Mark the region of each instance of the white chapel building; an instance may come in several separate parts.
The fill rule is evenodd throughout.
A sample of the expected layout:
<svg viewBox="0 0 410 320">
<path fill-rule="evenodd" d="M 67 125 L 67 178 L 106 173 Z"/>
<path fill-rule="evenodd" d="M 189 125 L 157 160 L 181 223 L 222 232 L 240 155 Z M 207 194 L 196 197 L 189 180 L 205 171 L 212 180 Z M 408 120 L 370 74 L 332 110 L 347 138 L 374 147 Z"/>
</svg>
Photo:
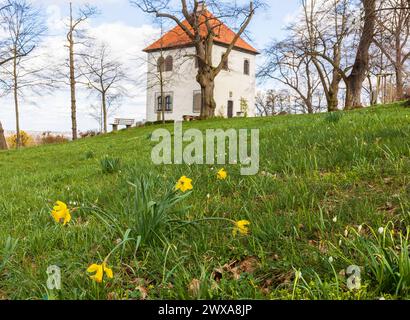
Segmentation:
<svg viewBox="0 0 410 320">
<path fill-rule="evenodd" d="M 166 110 L 165 119 L 178 121 L 187 116 L 199 116 L 201 109 L 201 93 L 200 84 L 196 81 L 197 71 L 197 62 L 194 56 L 196 52 L 191 40 L 180 27 L 176 26 L 144 50 L 148 55 L 147 94 L 147 121 L 152 122 L 159 120 L 162 108 L 161 90 L 159 78 L 160 68 L 162 69 Z M 215 79 L 215 89 L 214 96 L 216 103 L 215 115 L 229 118 L 243 116 L 254 117 L 255 113 L 256 77 L 255 72 L 256 58 L 258 51 L 240 37 L 229 56 L 228 63 Z M 227 47 L 235 37 L 235 33 L 207 10 L 201 13 L 218 25 L 214 42 L 213 51 L 214 66 L 218 65 Z M 182 23 L 189 26 L 188 21 Z"/>
</svg>

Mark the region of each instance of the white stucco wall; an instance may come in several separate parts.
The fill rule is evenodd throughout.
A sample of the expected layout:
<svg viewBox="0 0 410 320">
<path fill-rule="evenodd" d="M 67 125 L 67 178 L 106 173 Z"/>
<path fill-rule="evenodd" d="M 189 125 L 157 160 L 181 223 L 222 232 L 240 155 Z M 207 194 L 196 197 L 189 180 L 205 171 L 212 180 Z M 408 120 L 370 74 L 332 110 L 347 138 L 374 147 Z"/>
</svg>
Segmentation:
<svg viewBox="0 0 410 320">
<path fill-rule="evenodd" d="M 233 101 L 233 114 L 235 117 L 241 108 L 241 98 L 247 99 L 248 107 L 248 116 L 255 116 L 255 104 L 256 86 L 255 75 L 256 55 L 236 50 L 233 50 L 229 57 L 229 71 L 222 70 L 215 80 L 215 99 L 217 107 L 216 111 L 216 115 L 222 115 L 227 117 L 228 113 L 227 105 L 229 100 Z M 194 58 L 186 56 L 195 52 L 195 48 L 185 48 L 187 49 L 168 50 L 163 53 L 164 57 L 171 55 L 174 59 L 174 68 L 173 72 L 164 72 L 165 82 L 164 89 L 165 93 L 172 92 L 173 98 L 173 111 L 166 114 L 166 120 L 182 120 L 184 115 L 188 115 L 199 116 L 199 113 L 193 113 L 193 105 L 194 91 L 199 91 L 200 87 L 196 80 L 197 69 L 195 67 Z M 154 121 L 158 120 L 158 115 L 156 111 L 156 98 L 159 94 L 160 90 L 156 62 L 161 55 L 160 52 L 148 53 L 147 94 L 147 121 Z M 215 45 L 213 51 L 214 65 L 218 64 L 222 55 L 227 50 L 224 47 Z M 250 75 L 244 75 L 244 62 L 246 58 L 250 63 Z"/>
</svg>

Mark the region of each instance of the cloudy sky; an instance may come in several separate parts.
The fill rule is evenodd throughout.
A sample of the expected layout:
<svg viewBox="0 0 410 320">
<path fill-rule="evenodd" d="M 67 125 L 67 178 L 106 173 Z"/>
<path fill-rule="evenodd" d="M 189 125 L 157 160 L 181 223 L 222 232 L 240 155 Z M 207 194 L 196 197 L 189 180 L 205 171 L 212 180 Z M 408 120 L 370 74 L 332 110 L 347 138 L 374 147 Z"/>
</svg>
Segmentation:
<svg viewBox="0 0 410 320">
<path fill-rule="evenodd" d="M 98 40 L 107 43 L 113 56 L 124 64 L 130 78 L 135 80 L 126 86 L 127 90 L 127 96 L 122 102 L 121 108 L 113 115 L 119 117 L 135 118 L 141 120 L 145 118 L 145 94 L 143 82 L 144 77 L 143 54 L 141 50 L 152 42 L 160 33 L 153 21 L 153 18 L 130 5 L 128 0 L 72 0 L 75 8 L 85 3 L 89 3 L 98 6 L 100 14 L 91 20 L 88 27 L 92 36 Z M 63 132 L 70 131 L 71 126 L 70 117 L 70 102 L 68 88 L 63 87 L 49 92 L 45 92 L 41 96 L 30 94 L 21 102 L 20 111 L 21 129 L 29 131 L 50 131 Z M 70 0 L 31 0 L 35 5 L 40 7 L 48 26 L 48 33 L 41 44 L 37 51 L 36 56 L 48 57 L 35 63 L 54 64 L 65 59 L 67 52 L 64 34 L 66 30 L 65 21 L 67 17 Z M 268 0 L 270 7 L 262 12 L 258 12 L 250 27 L 250 35 L 252 44 L 260 50 L 273 38 L 280 38 L 284 32 L 283 27 L 292 17 L 297 10 L 299 0 Z M 78 94 L 78 126 L 81 131 L 98 128 L 98 124 L 90 115 L 90 105 L 97 104 L 98 100 L 89 94 L 88 90 L 80 90 Z M 15 130 L 15 120 L 12 96 L 0 98 L 0 118 L 6 130 Z"/>
</svg>

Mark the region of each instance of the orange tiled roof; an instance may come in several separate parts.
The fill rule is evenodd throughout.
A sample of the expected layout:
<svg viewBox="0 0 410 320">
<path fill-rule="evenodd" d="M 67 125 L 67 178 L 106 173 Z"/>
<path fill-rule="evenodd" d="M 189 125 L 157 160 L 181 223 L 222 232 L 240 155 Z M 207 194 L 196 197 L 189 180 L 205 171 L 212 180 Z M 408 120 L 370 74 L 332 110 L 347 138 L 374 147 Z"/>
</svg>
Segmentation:
<svg viewBox="0 0 410 320">
<path fill-rule="evenodd" d="M 179 47 L 189 46 L 192 45 L 192 41 L 179 25 L 174 28 L 158 40 L 143 50 L 143 51 L 148 52 L 156 51 L 161 49 L 169 49 Z M 216 35 L 214 42 L 219 44 L 230 45 L 236 34 L 232 30 L 214 16 L 208 11 L 204 11 L 200 16 L 204 21 L 200 26 L 200 32 L 202 36 L 207 36 L 207 27 L 205 23 L 206 19 L 212 27 Z M 260 54 L 257 50 L 241 38 L 239 38 L 236 43 L 235 48 L 244 50 L 256 54 Z M 190 31 L 193 31 L 187 20 L 183 21 L 183 25 L 187 26 Z"/>
</svg>

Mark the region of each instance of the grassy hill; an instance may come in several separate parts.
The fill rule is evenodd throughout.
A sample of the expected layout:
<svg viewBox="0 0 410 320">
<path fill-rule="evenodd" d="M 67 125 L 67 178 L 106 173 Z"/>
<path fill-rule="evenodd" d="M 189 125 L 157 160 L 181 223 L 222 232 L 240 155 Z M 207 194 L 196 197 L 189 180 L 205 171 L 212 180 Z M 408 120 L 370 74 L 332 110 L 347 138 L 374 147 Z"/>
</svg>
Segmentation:
<svg viewBox="0 0 410 320">
<path fill-rule="evenodd" d="M 222 166 L 153 166 L 150 155 L 154 145 L 149 136 L 158 126 L 138 128 L 61 145 L 52 145 L 15 151 L 0 152 L 0 297 L 8 299 L 141 299 L 253 298 L 264 299 L 345 299 L 410 298 L 409 228 L 410 224 L 410 109 L 399 104 L 331 115 L 302 115 L 271 118 L 218 120 L 184 124 L 184 128 L 260 128 L 260 170 L 258 175 L 247 177 L 240 175 L 238 166 L 227 165 L 228 180 L 216 180 L 216 173 Z M 107 257 L 115 277 L 98 284 L 92 281 L 86 271 L 89 265 L 102 262 Z M 68 203 L 73 218 L 68 225 L 56 224 L 51 215 L 52 208 L 57 199 Z M 47 269 L 51 264 L 61 267 L 62 289 L 55 292 L 47 289 Z M 348 290 L 347 283 L 352 279 L 345 269 L 352 265 L 360 267 L 361 285 L 359 290 Z M 172 192 L 176 182 L 182 175 L 192 178 L 194 190 L 184 194 Z M 249 235 L 232 236 L 233 221 L 250 220 Z M 106 172 L 114 158 L 121 160 L 111 173 Z"/>
</svg>

